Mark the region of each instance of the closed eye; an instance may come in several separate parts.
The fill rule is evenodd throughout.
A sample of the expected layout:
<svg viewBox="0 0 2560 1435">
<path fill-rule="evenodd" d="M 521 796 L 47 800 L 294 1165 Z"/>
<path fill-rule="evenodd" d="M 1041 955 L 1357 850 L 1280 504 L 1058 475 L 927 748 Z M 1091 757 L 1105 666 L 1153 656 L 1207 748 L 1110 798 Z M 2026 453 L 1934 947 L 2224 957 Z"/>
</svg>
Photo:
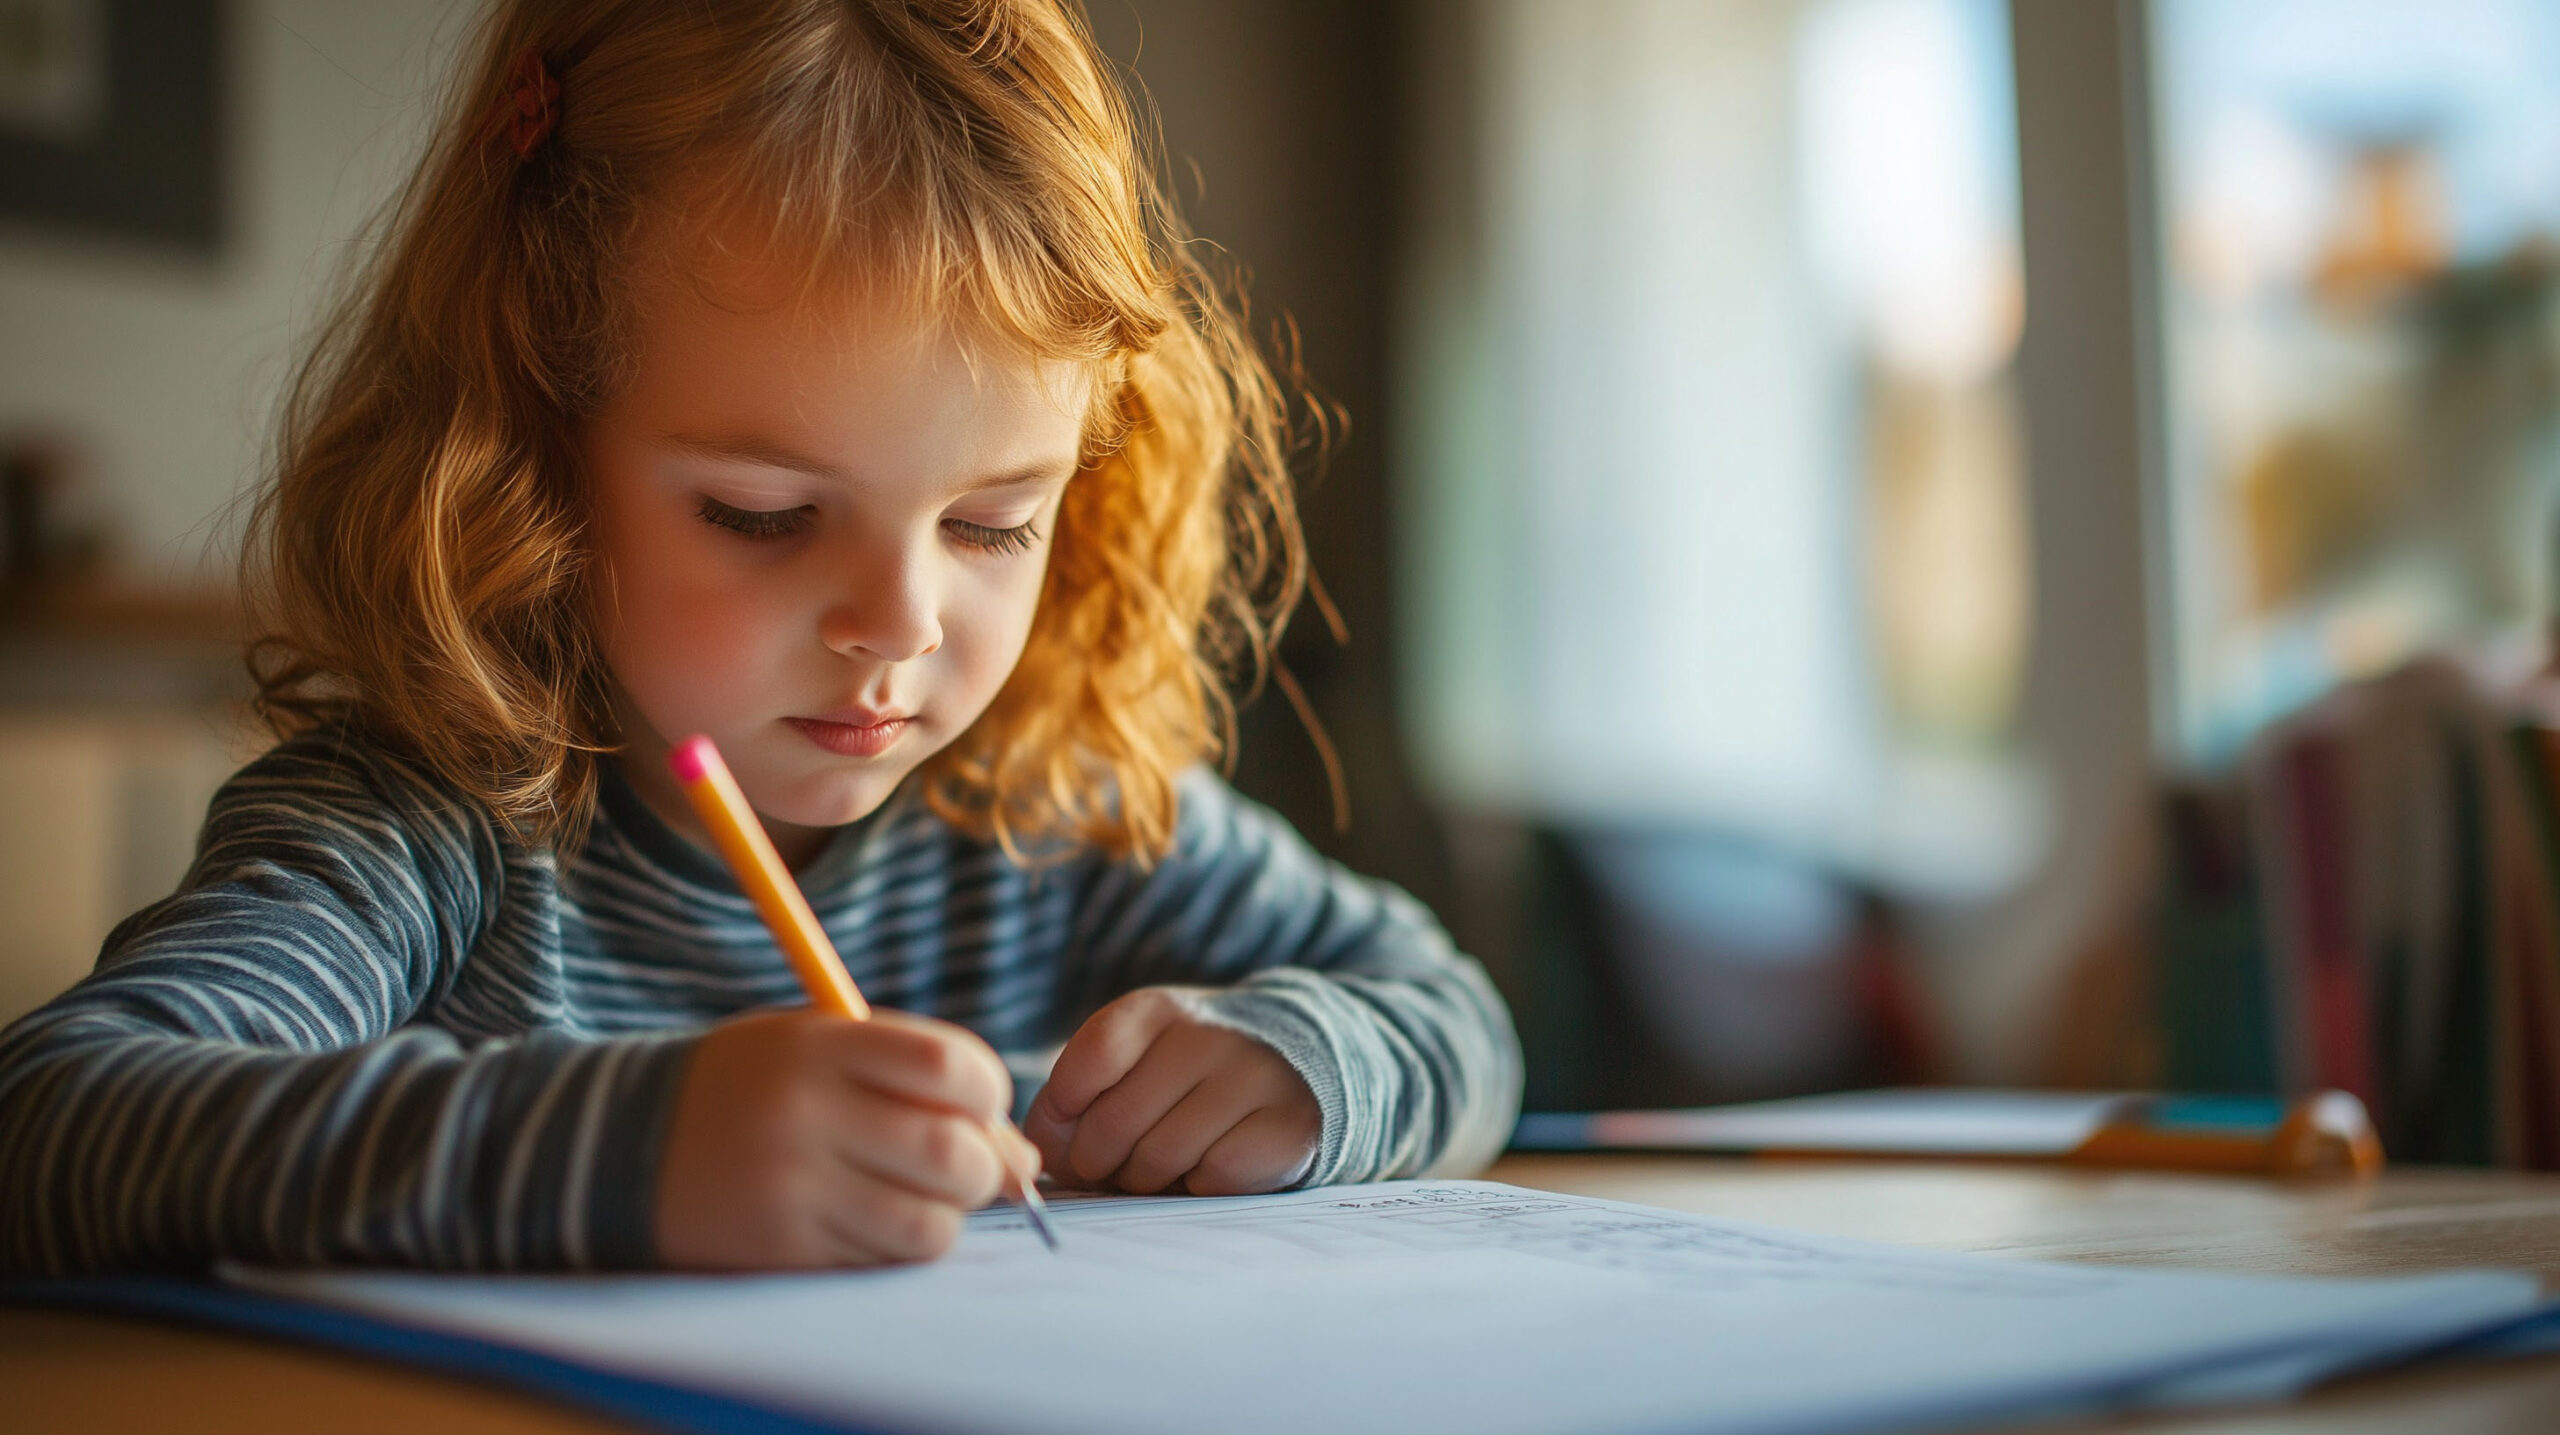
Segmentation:
<svg viewBox="0 0 2560 1435">
<path fill-rule="evenodd" d="M 808 505 L 776 510 L 757 510 L 742 508 L 705 496 L 700 501 L 699 516 L 708 523 L 752 538 L 776 538 L 794 535 L 806 530 L 813 518 L 814 508 Z"/>
<path fill-rule="evenodd" d="M 958 519 L 945 519 L 944 527 L 956 540 L 968 546 L 999 554 L 1011 554 L 1027 551 L 1039 542 L 1041 536 L 1031 520 L 1010 528 L 994 528 Z"/>
</svg>

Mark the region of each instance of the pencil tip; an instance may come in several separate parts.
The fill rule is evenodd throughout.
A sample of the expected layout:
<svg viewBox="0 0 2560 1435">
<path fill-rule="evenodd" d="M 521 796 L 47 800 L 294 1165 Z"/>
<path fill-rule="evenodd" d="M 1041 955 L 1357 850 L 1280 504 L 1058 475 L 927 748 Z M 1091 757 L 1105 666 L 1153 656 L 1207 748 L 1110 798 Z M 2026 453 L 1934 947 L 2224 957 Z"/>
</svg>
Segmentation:
<svg viewBox="0 0 2560 1435">
<path fill-rule="evenodd" d="M 1018 1186 L 1021 1203 L 1032 1227 L 1049 1250 L 1056 1253 L 1061 1247 L 1055 1232 L 1046 1203 L 1032 1183 L 1025 1181 Z"/>
</svg>

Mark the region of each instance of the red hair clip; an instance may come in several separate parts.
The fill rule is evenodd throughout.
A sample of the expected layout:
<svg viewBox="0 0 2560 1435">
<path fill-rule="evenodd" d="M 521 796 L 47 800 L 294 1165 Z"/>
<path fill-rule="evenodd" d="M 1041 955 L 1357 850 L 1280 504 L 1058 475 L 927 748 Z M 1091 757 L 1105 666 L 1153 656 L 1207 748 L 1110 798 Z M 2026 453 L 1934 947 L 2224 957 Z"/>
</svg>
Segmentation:
<svg viewBox="0 0 2560 1435">
<path fill-rule="evenodd" d="M 521 160 L 530 160 L 551 132 L 558 118 L 559 85 L 549 74 L 538 47 L 528 46 L 510 64 L 506 85 L 506 97 L 484 134 L 484 142 L 502 135 Z"/>
</svg>

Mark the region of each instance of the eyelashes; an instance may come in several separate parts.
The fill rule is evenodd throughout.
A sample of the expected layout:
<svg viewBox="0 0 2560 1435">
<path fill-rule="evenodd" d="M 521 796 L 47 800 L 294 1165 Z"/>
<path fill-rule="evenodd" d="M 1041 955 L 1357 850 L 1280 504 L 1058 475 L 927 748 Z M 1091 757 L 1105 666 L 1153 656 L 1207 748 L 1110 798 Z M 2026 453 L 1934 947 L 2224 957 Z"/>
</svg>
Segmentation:
<svg viewBox="0 0 2560 1435">
<path fill-rule="evenodd" d="M 707 523 L 753 538 L 776 538 L 794 535 L 806 530 L 813 520 L 813 509 L 807 506 L 776 510 L 753 510 L 730 505 L 706 496 L 700 500 L 699 516 Z"/>
<path fill-rule="evenodd" d="M 963 544 L 997 554 L 1012 554 L 1027 551 L 1039 541 L 1040 535 L 1031 521 L 1009 528 L 998 529 L 950 518 L 944 522 L 944 528 Z"/>
<path fill-rule="evenodd" d="M 799 535 L 814 523 L 815 508 L 805 505 L 789 509 L 761 510 L 742 508 L 705 496 L 700 500 L 699 517 L 707 523 L 754 539 L 775 539 Z M 957 519 L 945 519 L 943 528 L 965 546 L 1000 555 L 1018 554 L 1034 547 L 1041 537 L 1033 521 L 1007 528 L 994 528 Z"/>
</svg>

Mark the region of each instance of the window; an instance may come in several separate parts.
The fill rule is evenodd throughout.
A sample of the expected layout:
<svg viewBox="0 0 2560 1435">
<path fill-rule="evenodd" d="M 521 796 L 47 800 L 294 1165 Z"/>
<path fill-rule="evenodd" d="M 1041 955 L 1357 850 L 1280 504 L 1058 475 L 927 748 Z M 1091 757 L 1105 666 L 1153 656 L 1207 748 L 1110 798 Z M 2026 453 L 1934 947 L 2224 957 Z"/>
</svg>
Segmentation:
<svg viewBox="0 0 2560 1435">
<path fill-rule="evenodd" d="M 1989 0 L 1478 0 L 1479 56 L 1452 171 L 1470 176 L 1433 202 L 1417 270 L 1411 398 L 1421 418 L 1406 522 L 1414 751 L 1444 800 L 1572 822 L 1663 823 L 1738 833 L 1895 886 L 1980 891 L 2011 881 L 2034 855 L 2037 800 L 2010 745 L 2027 638 L 2027 537 L 2012 373 L 2022 307 L 2006 7 Z"/>
<path fill-rule="evenodd" d="M 2190 761 L 2223 760 L 2262 723 L 2347 679 L 2376 674 L 2427 646 L 2539 646 L 2548 615 L 2560 309 L 2553 303 L 2560 216 L 2560 9 L 2540 0 L 2156 0 L 2152 8 L 2160 185 L 2170 741 Z"/>
</svg>

